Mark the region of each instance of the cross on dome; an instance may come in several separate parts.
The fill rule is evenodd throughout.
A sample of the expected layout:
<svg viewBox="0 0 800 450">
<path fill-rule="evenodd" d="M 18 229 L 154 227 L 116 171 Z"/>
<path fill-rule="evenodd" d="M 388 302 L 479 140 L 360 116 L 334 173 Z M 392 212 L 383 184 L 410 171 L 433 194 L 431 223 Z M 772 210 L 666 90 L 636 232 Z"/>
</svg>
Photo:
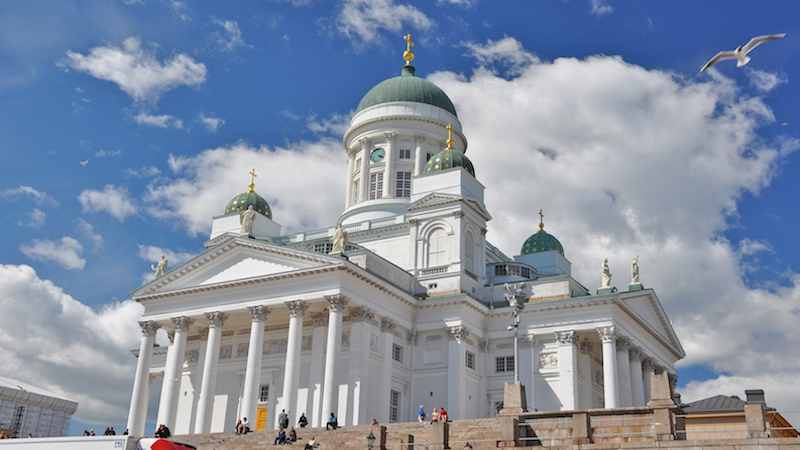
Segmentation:
<svg viewBox="0 0 800 450">
<path fill-rule="evenodd" d="M 246 192 L 248 193 L 255 192 L 254 189 L 254 179 L 257 175 L 255 173 L 255 169 L 253 168 L 251 172 L 248 173 L 251 175 L 251 181 L 249 185 L 249 190 Z"/>
<path fill-rule="evenodd" d="M 447 145 L 446 149 L 452 149 L 453 142 L 451 138 L 453 129 L 451 123 L 448 123 L 448 124 L 446 128 L 448 131 L 448 137 L 447 142 L 446 140 Z"/>
<path fill-rule="evenodd" d="M 403 54 L 403 56 L 406 61 L 406 66 L 410 66 L 411 65 L 411 61 L 413 60 L 415 56 L 413 52 L 411 51 L 411 47 L 416 45 L 411 41 L 411 34 L 409 34 L 403 37 L 407 42 L 407 48 L 406 50 Z"/>
</svg>

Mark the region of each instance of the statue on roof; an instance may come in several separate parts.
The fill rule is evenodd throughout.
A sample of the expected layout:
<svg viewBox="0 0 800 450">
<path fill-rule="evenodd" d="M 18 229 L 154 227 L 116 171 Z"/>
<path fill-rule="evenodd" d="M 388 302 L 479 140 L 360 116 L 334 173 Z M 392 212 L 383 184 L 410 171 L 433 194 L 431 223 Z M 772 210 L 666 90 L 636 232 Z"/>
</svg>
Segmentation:
<svg viewBox="0 0 800 450">
<path fill-rule="evenodd" d="M 608 264 L 608 260 L 609 259 L 605 258 L 601 266 L 601 271 L 602 281 L 601 288 L 609 288 L 612 275 Z"/>
<path fill-rule="evenodd" d="M 638 284 L 640 283 L 639 276 L 638 256 L 634 257 L 631 263 L 631 273 L 632 279 L 631 284 Z"/>
<path fill-rule="evenodd" d="M 154 280 L 164 275 L 167 271 L 168 265 L 168 261 L 165 256 L 166 255 L 161 255 L 161 258 L 156 266 L 151 265 L 151 270 L 155 270 Z"/>
<path fill-rule="evenodd" d="M 347 241 L 347 233 L 344 229 L 341 222 L 339 222 L 333 237 L 332 237 L 331 241 L 333 244 L 333 248 L 330 254 L 343 254 Z"/>
<path fill-rule="evenodd" d="M 240 224 L 242 225 L 241 235 L 251 235 L 255 218 L 256 213 L 254 209 L 253 205 L 250 205 L 246 211 L 240 212 L 239 217 Z"/>
</svg>

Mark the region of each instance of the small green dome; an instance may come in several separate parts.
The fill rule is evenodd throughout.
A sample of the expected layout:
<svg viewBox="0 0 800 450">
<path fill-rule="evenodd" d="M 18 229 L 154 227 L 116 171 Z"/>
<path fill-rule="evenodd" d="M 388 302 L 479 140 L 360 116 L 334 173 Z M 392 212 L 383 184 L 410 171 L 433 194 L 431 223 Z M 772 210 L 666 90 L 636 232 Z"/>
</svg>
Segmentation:
<svg viewBox="0 0 800 450">
<path fill-rule="evenodd" d="M 428 104 L 444 109 L 457 117 L 455 107 L 447 95 L 437 86 L 431 82 L 415 76 L 415 70 L 414 66 L 406 65 L 401 70 L 401 76 L 390 78 L 374 86 L 362 99 L 357 108 L 356 113 L 375 105 L 392 102 L 412 102 Z"/>
<path fill-rule="evenodd" d="M 475 174 L 473 164 L 461 151 L 453 148 L 445 148 L 431 157 L 426 164 L 422 174 L 425 175 L 443 171 L 455 167 L 462 167 L 475 178 Z"/>
<path fill-rule="evenodd" d="M 556 250 L 564 256 L 564 250 L 562 244 L 553 236 L 544 231 L 542 227 L 542 229 L 527 239 L 522 247 L 521 253 L 522 255 L 541 252 Z"/>
<path fill-rule="evenodd" d="M 265 200 L 255 192 L 251 190 L 235 197 L 228 203 L 228 204 L 225 210 L 225 215 L 232 213 L 246 211 L 251 204 L 253 206 L 255 211 L 262 214 L 268 218 L 272 219 L 271 209 Z"/>
</svg>

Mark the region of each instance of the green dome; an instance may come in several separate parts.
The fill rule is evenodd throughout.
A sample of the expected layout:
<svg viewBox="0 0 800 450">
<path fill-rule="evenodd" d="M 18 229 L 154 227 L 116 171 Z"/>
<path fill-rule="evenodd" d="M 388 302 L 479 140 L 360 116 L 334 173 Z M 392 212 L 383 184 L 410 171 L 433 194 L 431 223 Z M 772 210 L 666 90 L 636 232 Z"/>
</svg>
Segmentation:
<svg viewBox="0 0 800 450">
<path fill-rule="evenodd" d="M 432 156 L 427 162 L 423 171 L 423 175 L 431 174 L 452 168 L 453 167 L 462 167 L 475 178 L 474 167 L 470 160 L 459 150 L 451 148 L 447 148 Z"/>
<path fill-rule="evenodd" d="M 441 89 L 431 82 L 415 76 L 415 68 L 411 66 L 404 66 L 401 71 L 401 76 L 388 79 L 374 86 L 362 99 L 357 108 L 356 113 L 375 105 L 392 102 L 412 102 L 428 104 L 444 109 L 457 117 L 455 107 L 447 95 Z"/>
<path fill-rule="evenodd" d="M 231 213 L 245 211 L 251 205 L 253 206 L 255 211 L 262 214 L 268 218 L 272 219 L 271 209 L 265 200 L 259 195 L 251 190 L 233 198 L 228 204 L 225 210 L 226 215 Z"/>
<path fill-rule="evenodd" d="M 521 253 L 522 255 L 541 252 L 556 250 L 564 256 L 564 252 L 563 247 L 559 241 L 553 236 L 544 231 L 542 227 L 542 229 L 527 239 L 522 247 Z"/>
</svg>

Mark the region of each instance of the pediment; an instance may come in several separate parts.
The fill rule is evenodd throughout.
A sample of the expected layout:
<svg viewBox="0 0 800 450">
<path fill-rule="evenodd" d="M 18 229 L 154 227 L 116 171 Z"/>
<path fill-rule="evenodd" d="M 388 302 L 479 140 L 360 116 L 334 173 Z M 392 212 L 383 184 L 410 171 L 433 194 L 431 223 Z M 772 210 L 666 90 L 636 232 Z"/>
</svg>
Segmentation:
<svg viewBox="0 0 800 450">
<path fill-rule="evenodd" d="M 644 295 L 640 295 L 620 298 L 620 302 L 625 306 L 629 313 L 633 315 L 640 321 L 648 325 L 651 330 L 659 334 L 663 339 L 672 344 L 675 349 L 684 354 L 683 349 L 671 324 L 663 308 L 653 292 Z"/>
<path fill-rule="evenodd" d="M 342 264 L 341 261 L 336 258 L 281 246 L 264 241 L 238 237 L 234 237 L 200 254 L 166 273 L 165 275 L 137 289 L 130 294 L 133 297 L 228 283 L 243 280 L 299 272 Z"/>
<path fill-rule="evenodd" d="M 414 212 L 432 208 L 440 207 L 461 202 L 480 215 L 487 221 L 491 219 L 491 217 L 483 205 L 476 199 L 460 195 L 443 193 L 431 193 L 409 204 L 408 209 L 410 212 Z"/>
</svg>

